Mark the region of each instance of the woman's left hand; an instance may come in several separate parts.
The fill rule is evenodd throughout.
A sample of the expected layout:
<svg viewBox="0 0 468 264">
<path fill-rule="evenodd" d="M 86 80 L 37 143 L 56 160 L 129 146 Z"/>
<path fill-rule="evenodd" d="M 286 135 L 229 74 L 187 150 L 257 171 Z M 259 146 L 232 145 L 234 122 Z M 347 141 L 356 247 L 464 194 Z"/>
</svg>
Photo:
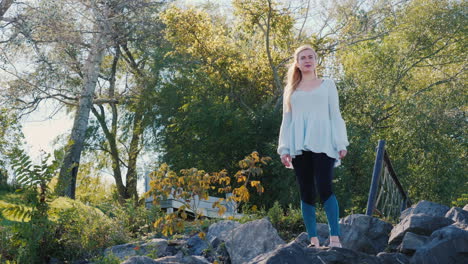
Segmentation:
<svg viewBox="0 0 468 264">
<path fill-rule="evenodd" d="M 339 159 L 343 159 L 346 155 L 347 154 L 347 150 L 340 150 L 339 153 Z"/>
</svg>

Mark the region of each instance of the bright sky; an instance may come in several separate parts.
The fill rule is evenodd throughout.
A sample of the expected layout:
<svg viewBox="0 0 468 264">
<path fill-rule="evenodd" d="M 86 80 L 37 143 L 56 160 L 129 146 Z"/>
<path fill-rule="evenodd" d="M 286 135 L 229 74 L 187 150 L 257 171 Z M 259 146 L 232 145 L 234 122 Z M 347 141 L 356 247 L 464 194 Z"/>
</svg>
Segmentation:
<svg viewBox="0 0 468 264">
<path fill-rule="evenodd" d="M 57 111 L 56 102 L 50 101 L 40 105 L 37 111 L 32 113 L 24 119 L 22 123 L 24 136 L 26 140 L 28 152 L 33 159 L 39 156 L 41 150 L 51 154 L 54 149 L 52 142 L 61 134 L 70 134 L 73 122 L 71 115 L 67 116 L 66 113 L 62 110 L 53 115 Z"/>
</svg>

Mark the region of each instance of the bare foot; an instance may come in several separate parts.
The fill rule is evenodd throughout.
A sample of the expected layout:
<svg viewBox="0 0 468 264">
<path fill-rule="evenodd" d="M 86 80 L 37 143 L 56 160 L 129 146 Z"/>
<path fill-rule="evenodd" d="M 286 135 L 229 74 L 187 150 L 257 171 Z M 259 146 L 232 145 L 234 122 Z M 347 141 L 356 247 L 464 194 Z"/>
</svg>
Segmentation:
<svg viewBox="0 0 468 264">
<path fill-rule="evenodd" d="M 310 244 L 308 247 L 315 248 L 320 248 L 319 241 L 317 237 L 312 237 L 310 240 L 311 243 Z"/>
<path fill-rule="evenodd" d="M 340 242 L 340 240 L 338 236 L 330 236 L 330 240 L 329 247 L 333 247 L 342 248 L 342 246 Z"/>
</svg>

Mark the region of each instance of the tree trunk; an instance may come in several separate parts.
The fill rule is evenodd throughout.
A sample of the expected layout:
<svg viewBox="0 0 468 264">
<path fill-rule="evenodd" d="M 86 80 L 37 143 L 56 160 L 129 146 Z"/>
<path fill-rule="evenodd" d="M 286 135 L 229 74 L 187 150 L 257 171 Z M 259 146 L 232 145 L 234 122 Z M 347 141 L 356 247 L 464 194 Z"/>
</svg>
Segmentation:
<svg viewBox="0 0 468 264">
<path fill-rule="evenodd" d="M 66 152 L 60 172 L 56 189 L 56 193 L 61 196 L 67 196 L 73 199 L 75 198 L 76 179 L 80 161 L 81 154 L 85 138 L 85 134 L 88 126 L 89 114 L 93 104 L 93 98 L 98 76 L 106 45 L 104 33 L 98 32 L 93 37 L 93 42 L 85 66 L 84 87 L 80 97 L 69 142 L 66 148 Z"/>
<path fill-rule="evenodd" d="M 137 163 L 137 158 L 140 151 L 140 143 L 139 145 L 140 138 L 143 132 L 143 129 L 141 124 L 142 120 L 142 111 L 141 107 L 137 107 L 134 118 L 133 125 L 132 137 L 130 145 L 129 154 L 128 169 L 127 173 L 126 180 L 127 193 L 129 197 L 134 198 L 135 202 L 138 202 L 137 183 L 137 173 L 136 169 Z"/>
</svg>

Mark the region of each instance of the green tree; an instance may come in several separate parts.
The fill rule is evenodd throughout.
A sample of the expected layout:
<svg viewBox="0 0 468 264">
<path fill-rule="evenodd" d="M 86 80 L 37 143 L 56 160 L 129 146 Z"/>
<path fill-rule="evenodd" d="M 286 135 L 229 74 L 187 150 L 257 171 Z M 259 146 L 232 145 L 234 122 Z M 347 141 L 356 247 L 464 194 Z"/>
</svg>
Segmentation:
<svg viewBox="0 0 468 264">
<path fill-rule="evenodd" d="M 388 17 L 379 25 L 385 34 L 378 38 L 366 40 L 339 50 L 337 54 L 343 66 L 342 89 L 344 116 L 348 123 L 351 136 L 350 159 L 352 163 L 338 180 L 342 182 L 340 191 L 356 198 L 347 207 L 356 206 L 363 208 L 368 190 L 370 170 L 369 166 L 375 157 L 374 148 L 378 139 L 386 139 L 389 152 L 398 176 L 414 201 L 425 199 L 446 204 L 460 196 L 467 186 L 465 174 L 466 168 L 466 113 L 464 106 L 467 96 L 464 78 L 466 61 L 463 57 L 463 48 L 466 44 L 466 28 L 463 22 L 466 3 L 451 1 L 423 1 L 415 0 L 404 4 L 397 9 L 394 17 Z M 359 30 L 358 26 L 352 30 Z"/>
</svg>

